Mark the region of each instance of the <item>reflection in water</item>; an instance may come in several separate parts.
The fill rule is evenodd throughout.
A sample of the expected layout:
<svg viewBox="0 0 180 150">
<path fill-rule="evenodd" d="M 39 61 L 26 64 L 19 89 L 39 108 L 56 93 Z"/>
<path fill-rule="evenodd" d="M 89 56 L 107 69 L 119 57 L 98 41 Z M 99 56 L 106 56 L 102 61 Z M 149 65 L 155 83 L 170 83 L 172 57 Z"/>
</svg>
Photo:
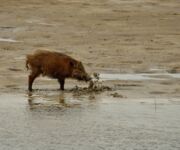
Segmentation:
<svg viewBox="0 0 180 150">
<path fill-rule="evenodd" d="M 30 107 L 30 109 L 33 108 L 33 99 L 34 99 L 32 95 L 32 92 L 28 92 L 28 103 Z"/>
<path fill-rule="evenodd" d="M 49 108 L 47 107 L 51 108 L 49 107 L 54 108 L 52 107 L 57 108 L 67 107 L 68 105 L 65 100 L 64 93 L 62 92 L 59 93 L 59 95 L 48 95 L 44 93 L 42 94 L 38 93 L 28 92 L 28 102 L 30 109 L 41 108 Z"/>
<path fill-rule="evenodd" d="M 65 108 L 70 108 L 74 107 L 79 106 L 84 103 L 87 103 L 87 100 L 90 100 L 95 99 L 95 96 L 93 96 L 90 98 L 87 97 L 87 98 L 81 95 L 82 96 L 75 96 L 71 93 L 67 93 L 63 91 L 58 92 L 56 91 L 48 93 L 43 91 L 44 92 L 40 91 L 41 92 L 28 92 L 27 94 L 28 100 L 28 104 L 30 109 L 49 109 L 53 110 Z"/>
<path fill-rule="evenodd" d="M 59 104 L 63 106 L 67 106 L 67 104 L 65 100 L 64 93 L 65 92 L 60 92 L 59 97 Z"/>
</svg>

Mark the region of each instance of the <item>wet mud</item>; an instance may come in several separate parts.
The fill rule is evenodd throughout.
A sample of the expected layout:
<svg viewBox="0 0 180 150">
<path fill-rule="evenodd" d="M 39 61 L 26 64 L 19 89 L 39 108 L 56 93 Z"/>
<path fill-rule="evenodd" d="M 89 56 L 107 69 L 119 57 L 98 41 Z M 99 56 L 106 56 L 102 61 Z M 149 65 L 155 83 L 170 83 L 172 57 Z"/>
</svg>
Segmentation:
<svg viewBox="0 0 180 150">
<path fill-rule="evenodd" d="M 97 94 L 102 92 L 116 90 L 114 89 L 113 89 L 109 86 L 107 86 L 103 85 L 103 82 L 100 82 L 100 74 L 98 73 L 93 73 L 92 79 L 89 81 L 89 86 L 87 87 L 82 88 L 77 86 L 74 87 L 76 88 L 71 89 L 70 92 L 74 92 L 76 95 L 80 95 L 85 94 L 93 93 Z"/>
</svg>

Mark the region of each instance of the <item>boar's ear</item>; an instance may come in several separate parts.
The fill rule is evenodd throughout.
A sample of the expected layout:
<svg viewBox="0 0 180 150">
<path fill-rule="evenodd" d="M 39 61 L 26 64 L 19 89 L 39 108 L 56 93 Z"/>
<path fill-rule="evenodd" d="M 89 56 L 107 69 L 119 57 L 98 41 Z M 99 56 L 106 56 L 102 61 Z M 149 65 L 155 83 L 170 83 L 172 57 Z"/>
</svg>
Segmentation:
<svg viewBox="0 0 180 150">
<path fill-rule="evenodd" d="M 77 67 L 81 67 L 82 66 L 82 62 L 80 60 L 77 65 L 79 66 Z"/>
<path fill-rule="evenodd" d="M 84 67 L 81 61 L 79 61 L 78 66 L 81 70 L 85 71 Z"/>
<path fill-rule="evenodd" d="M 83 66 L 82 65 L 82 62 L 80 60 L 79 65 Z"/>
</svg>

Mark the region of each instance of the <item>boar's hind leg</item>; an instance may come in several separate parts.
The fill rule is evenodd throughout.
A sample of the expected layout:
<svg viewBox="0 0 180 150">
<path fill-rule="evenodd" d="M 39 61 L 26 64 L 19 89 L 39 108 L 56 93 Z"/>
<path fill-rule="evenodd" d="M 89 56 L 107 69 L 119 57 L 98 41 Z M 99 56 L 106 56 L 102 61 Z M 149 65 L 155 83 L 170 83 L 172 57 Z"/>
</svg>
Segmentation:
<svg viewBox="0 0 180 150">
<path fill-rule="evenodd" d="M 38 70 L 33 70 L 31 74 L 30 73 L 29 77 L 28 90 L 31 91 L 32 91 L 32 86 L 35 79 L 37 77 L 41 74 L 40 73 Z"/>
<path fill-rule="evenodd" d="M 60 89 L 63 90 L 64 90 L 65 79 L 58 79 L 58 81 L 60 85 Z"/>
</svg>

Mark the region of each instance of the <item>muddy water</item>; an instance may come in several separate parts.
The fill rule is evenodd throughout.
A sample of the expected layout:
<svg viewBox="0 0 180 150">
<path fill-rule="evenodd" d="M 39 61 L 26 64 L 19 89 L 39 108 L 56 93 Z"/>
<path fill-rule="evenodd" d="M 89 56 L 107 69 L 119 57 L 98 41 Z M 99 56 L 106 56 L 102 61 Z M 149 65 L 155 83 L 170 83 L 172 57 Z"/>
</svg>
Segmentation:
<svg viewBox="0 0 180 150">
<path fill-rule="evenodd" d="M 51 149 L 76 150 L 98 150 L 105 149 L 110 150 L 125 149 L 156 149 L 161 150 L 180 149 L 180 118 L 176 116 L 180 113 L 180 103 L 178 99 L 124 99 L 109 97 L 101 94 L 92 99 L 88 96 L 76 96 L 66 92 L 53 91 L 49 92 L 41 90 L 32 93 L 18 94 L 1 94 L 0 99 L 0 146 L 2 150 L 8 149 L 21 150 L 42 149 L 47 150 Z"/>
</svg>

